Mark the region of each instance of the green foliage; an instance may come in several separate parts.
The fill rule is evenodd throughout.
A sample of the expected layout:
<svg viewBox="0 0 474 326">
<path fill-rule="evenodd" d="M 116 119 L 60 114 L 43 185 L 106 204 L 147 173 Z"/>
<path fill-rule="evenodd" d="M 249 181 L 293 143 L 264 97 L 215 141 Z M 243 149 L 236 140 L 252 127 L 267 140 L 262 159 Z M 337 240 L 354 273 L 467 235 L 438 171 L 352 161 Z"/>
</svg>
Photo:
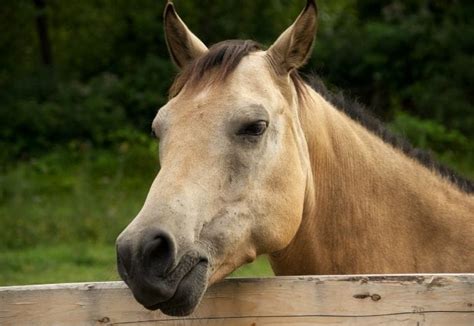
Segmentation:
<svg viewBox="0 0 474 326">
<path fill-rule="evenodd" d="M 474 13 L 474 4 L 463 1 L 386 1 L 360 0 L 355 2 L 345 1 L 340 2 L 352 3 L 353 13 L 348 16 L 344 11 L 333 19 L 338 22 L 336 30 L 321 30 L 315 52 L 313 64 L 330 83 L 353 94 L 377 112 L 379 116 L 391 120 L 397 111 L 402 110 L 408 114 L 435 121 L 448 129 L 457 131 L 472 141 L 474 137 L 474 113 L 474 94 L 472 86 L 474 78 L 474 58 L 472 54 L 474 47 L 474 25 L 471 18 Z M 437 149 L 445 150 L 438 145 Z"/>
<path fill-rule="evenodd" d="M 438 158 L 445 163 L 460 171 L 464 171 L 467 176 L 474 177 L 474 169 L 472 168 L 474 164 L 474 143 L 457 130 L 448 130 L 445 126 L 434 120 L 424 120 L 410 115 L 404 112 L 400 111 L 395 113 L 395 116 L 390 125 L 394 131 L 404 136 L 408 139 L 417 147 L 437 153 Z"/>
<path fill-rule="evenodd" d="M 415 146 L 440 152 L 448 148 L 459 151 L 467 151 L 471 145 L 466 137 L 456 130 L 447 130 L 445 126 L 433 120 L 422 120 L 413 116 L 411 116 L 403 112 L 397 112 L 394 119 L 391 123 L 395 131 L 405 135 Z"/>
<path fill-rule="evenodd" d="M 23 95 L 12 93 L 6 98 L 5 109 L 0 110 L 0 145 L 4 150 L 0 152 L 0 162 L 12 157 L 20 157 L 30 153 L 36 154 L 49 148 L 54 145 L 63 145 L 73 140 L 88 142 L 97 146 L 107 146 L 121 140 L 116 138 L 119 133 L 123 135 L 127 131 L 137 134 L 137 127 L 142 133 L 149 132 L 152 119 L 156 111 L 157 103 L 164 103 L 166 96 L 166 87 L 162 80 L 163 71 L 170 69 L 169 65 L 156 57 L 150 56 L 145 58 L 142 66 L 133 74 L 122 77 L 108 73 L 103 73 L 91 79 L 86 83 L 77 81 L 73 81 L 58 85 L 43 97 L 36 85 L 38 81 L 37 77 L 21 81 Z"/>
</svg>

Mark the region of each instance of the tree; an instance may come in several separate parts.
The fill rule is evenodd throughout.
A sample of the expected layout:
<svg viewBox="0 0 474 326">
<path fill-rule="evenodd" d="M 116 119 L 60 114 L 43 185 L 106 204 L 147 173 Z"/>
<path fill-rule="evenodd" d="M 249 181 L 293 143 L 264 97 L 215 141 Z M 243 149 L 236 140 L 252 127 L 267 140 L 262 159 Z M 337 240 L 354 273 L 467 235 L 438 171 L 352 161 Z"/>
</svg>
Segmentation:
<svg viewBox="0 0 474 326">
<path fill-rule="evenodd" d="M 37 11 L 36 20 L 36 25 L 39 42 L 42 63 L 46 66 L 51 66 L 53 62 L 52 55 L 51 44 L 48 30 L 47 11 L 46 5 L 46 0 L 33 0 Z"/>
</svg>

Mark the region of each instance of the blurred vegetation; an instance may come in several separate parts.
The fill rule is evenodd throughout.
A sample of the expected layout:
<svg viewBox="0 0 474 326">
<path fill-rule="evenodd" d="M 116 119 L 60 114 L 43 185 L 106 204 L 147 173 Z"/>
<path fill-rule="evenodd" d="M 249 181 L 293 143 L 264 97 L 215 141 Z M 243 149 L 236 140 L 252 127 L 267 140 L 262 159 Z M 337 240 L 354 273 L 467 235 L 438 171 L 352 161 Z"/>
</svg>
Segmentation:
<svg viewBox="0 0 474 326">
<path fill-rule="evenodd" d="M 170 62 L 163 37 L 161 16 L 165 0 L 89 0 L 75 1 L 45 0 L 2 0 L 0 7 L 0 154 L 0 272 L 0 283 L 54 281 L 54 275 L 33 279 L 39 270 L 62 272 L 77 267 L 75 280 L 89 280 L 93 275 L 102 280 L 113 264 L 113 243 L 116 236 L 140 208 L 148 188 L 159 167 L 156 143 L 148 137 L 151 122 L 158 108 L 165 103 L 169 86 L 176 71 Z M 303 73 L 318 73 L 333 89 L 343 89 L 346 94 L 365 104 L 396 131 L 406 136 L 417 146 L 431 149 L 438 158 L 468 176 L 474 176 L 474 2 L 465 0 L 319 0 L 320 21 L 317 42 L 311 59 Z M 207 44 L 231 38 L 254 39 L 268 46 L 292 22 L 304 5 L 305 0 L 199 1 L 175 0 L 178 11 L 193 31 Z M 256 273 L 268 273 L 268 265 L 259 262 Z M 81 256 L 91 264 L 83 263 Z"/>
<path fill-rule="evenodd" d="M 127 142 L 115 149 L 101 150 L 87 147 L 59 149 L 40 158 L 19 164 L 1 176 L 0 199 L 0 214 L 2 218 L 0 232 L 0 249 L 32 247 L 39 244 L 57 245 L 61 243 L 83 241 L 107 243 L 113 244 L 118 233 L 126 226 L 128 221 L 137 213 L 156 174 L 158 166 L 156 156 L 150 149 L 140 144 L 131 146 Z"/>
</svg>

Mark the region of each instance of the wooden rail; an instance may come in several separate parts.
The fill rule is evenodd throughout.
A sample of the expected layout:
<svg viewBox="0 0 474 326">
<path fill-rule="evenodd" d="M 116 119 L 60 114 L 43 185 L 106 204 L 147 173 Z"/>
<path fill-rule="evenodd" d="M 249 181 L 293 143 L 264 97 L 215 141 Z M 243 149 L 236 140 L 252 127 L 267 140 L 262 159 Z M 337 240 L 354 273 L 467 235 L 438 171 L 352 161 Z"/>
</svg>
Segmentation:
<svg viewBox="0 0 474 326">
<path fill-rule="evenodd" d="M 424 275 L 382 275 L 281 277 L 253 279 L 229 279 L 209 289 L 198 309 L 189 317 L 170 317 L 158 312 L 147 311 L 135 302 L 130 292 L 122 282 L 86 283 L 0 287 L 0 325 L 201 325 L 313 325 L 317 324 L 370 325 L 474 325 L 474 274 L 444 274 Z"/>
</svg>

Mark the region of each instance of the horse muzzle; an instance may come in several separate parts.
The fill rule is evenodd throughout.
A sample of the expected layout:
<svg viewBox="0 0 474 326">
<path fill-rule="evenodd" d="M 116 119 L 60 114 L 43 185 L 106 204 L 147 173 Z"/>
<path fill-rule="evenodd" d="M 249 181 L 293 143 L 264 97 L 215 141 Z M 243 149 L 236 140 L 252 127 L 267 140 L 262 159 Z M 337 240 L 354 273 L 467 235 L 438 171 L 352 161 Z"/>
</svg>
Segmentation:
<svg viewBox="0 0 474 326">
<path fill-rule="evenodd" d="M 149 230 L 134 247 L 125 237 L 120 236 L 117 242 L 117 263 L 118 271 L 121 277 L 131 290 L 136 300 L 146 308 L 150 310 L 160 309 L 165 314 L 176 316 L 188 315 L 193 311 L 200 301 L 207 287 L 208 281 L 208 257 L 198 250 L 187 250 L 178 260 L 175 240 L 168 232 L 161 230 Z"/>
</svg>

